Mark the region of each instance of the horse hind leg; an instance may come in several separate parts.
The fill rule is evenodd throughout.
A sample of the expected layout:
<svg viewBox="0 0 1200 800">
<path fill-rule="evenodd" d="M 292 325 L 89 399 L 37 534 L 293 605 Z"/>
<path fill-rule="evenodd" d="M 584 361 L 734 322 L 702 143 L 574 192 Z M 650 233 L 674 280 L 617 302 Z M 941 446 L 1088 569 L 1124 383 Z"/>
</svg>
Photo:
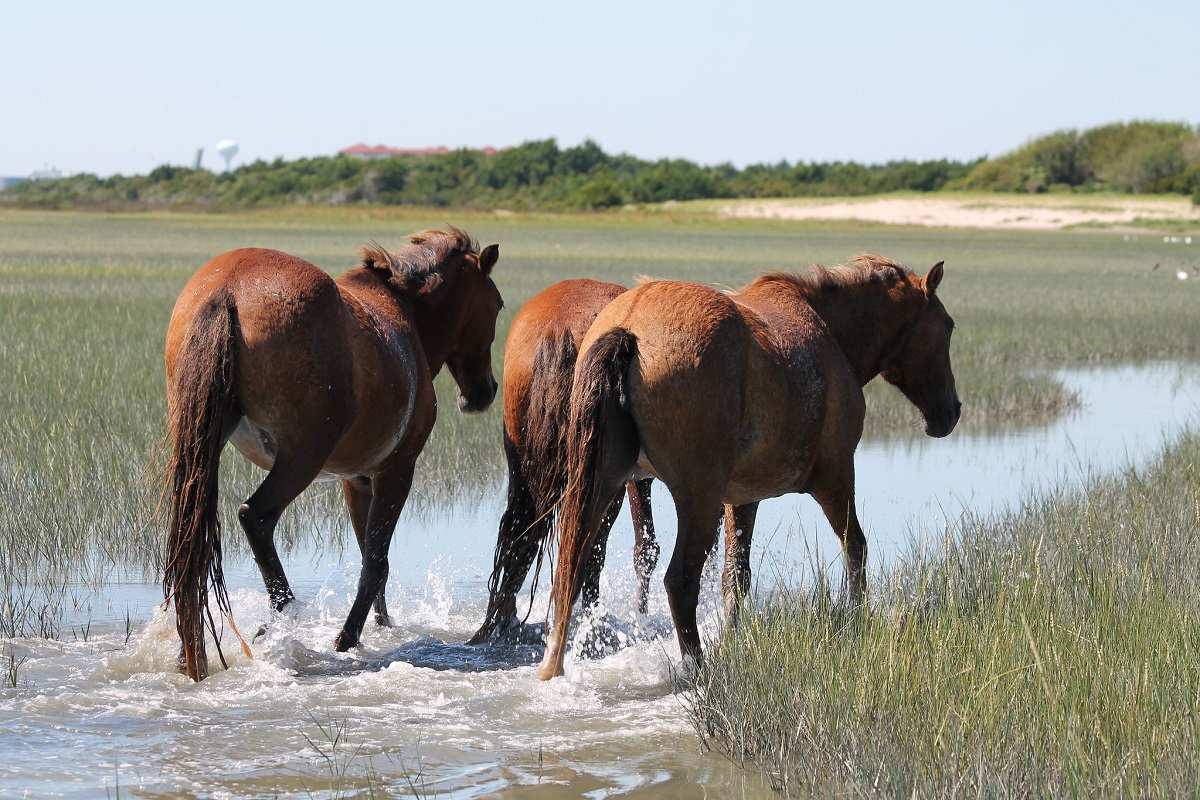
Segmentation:
<svg viewBox="0 0 1200 800">
<path fill-rule="evenodd" d="M 543 681 L 562 674 L 567 634 L 573 606 L 582 591 L 585 561 L 592 555 L 594 541 L 614 501 L 619 498 L 636 466 L 639 447 L 637 431 L 632 419 L 618 407 L 615 396 L 603 401 L 608 403 L 606 439 L 593 453 L 594 469 L 588 469 L 584 463 L 574 465 L 576 484 L 568 483 L 559 517 L 559 544 L 558 567 L 551 596 L 551 626 L 546 639 L 547 645 L 538 674 Z"/>
<path fill-rule="evenodd" d="M 585 609 L 593 608 L 599 603 L 599 587 L 601 575 L 606 558 L 607 543 L 612 528 L 624 502 L 623 496 L 618 492 L 613 498 L 600 522 L 592 543 L 589 557 L 583 562 L 582 571 L 581 601 Z"/>
<path fill-rule="evenodd" d="M 646 478 L 640 480 L 628 482 L 627 489 L 630 510 L 635 534 L 634 555 L 634 565 L 638 580 L 637 612 L 644 615 L 648 612 L 649 584 L 650 577 L 657 566 L 662 551 L 656 538 L 651 507 L 651 489 L 652 479 Z"/>
<path fill-rule="evenodd" d="M 263 578 L 274 611 L 282 611 L 294 598 L 274 542 L 274 532 L 283 511 L 318 476 L 327 451 L 321 451 L 321 455 L 314 457 L 314 451 L 306 448 L 301 451 L 308 454 L 306 458 L 291 457 L 291 448 L 281 447 L 267 476 L 254 493 L 239 508 L 237 514 Z"/>
<path fill-rule="evenodd" d="M 722 512 L 718 491 L 706 492 L 693 491 L 684 496 L 675 493 L 679 527 L 675 549 L 668 567 L 664 582 L 681 652 L 685 658 L 690 657 L 698 663 L 702 656 L 697 617 L 697 608 L 703 568 L 715 542 Z"/>
<path fill-rule="evenodd" d="M 467 643 L 471 645 L 480 644 L 500 632 L 517 624 L 516 598 L 535 559 L 550 531 L 550 518 L 549 509 L 553 500 L 539 504 L 535 499 L 527 478 L 521 467 L 519 457 L 509 452 L 509 488 L 506 508 L 502 515 L 498 529 L 493 571 L 489 581 L 489 593 L 488 606 L 483 624 Z M 546 506 L 546 511 L 539 513 L 539 506 Z"/>
</svg>

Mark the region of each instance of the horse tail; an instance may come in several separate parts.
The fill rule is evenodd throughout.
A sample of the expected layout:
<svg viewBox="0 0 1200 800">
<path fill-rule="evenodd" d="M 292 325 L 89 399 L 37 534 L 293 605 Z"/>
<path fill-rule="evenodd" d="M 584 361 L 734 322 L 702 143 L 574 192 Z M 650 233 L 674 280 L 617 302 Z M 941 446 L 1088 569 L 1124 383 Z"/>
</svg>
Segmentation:
<svg viewBox="0 0 1200 800">
<path fill-rule="evenodd" d="M 535 356 L 529 390 L 530 405 L 526 416 L 525 459 L 526 474 L 539 516 L 552 512 L 563 490 L 567 465 L 565 439 L 570 410 L 571 395 L 578 352 L 570 331 L 561 330 L 543 339 Z"/>
<path fill-rule="evenodd" d="M 530 487 L 534 498 L 537 518 L 547 517 L 547 524 L 540 529 L 550 531 L 566 484 L 568 468 L 567 432 L 570 418 L 574 373 L 579 354 L 571 331 L 562 330 L 543 340 L 535 359 L 530 394 L 531 400 L 527 438 Z M 550 536 L 542 536 L 537 543 L 536 562 L 530 592 L 536 591 Z"/>
<path fill-rule="evenodd" d="M 554 578 L 553 598 L 558 620 L 565 622 L 582 582 L 582 572 L 591 550 L 590 541 L 584 540 L 592 533 L 584 528 L 603 511 L 597 505 L 609 503 L 612 498 L 601 495 L 606 480 L 613 478 L 613 459 L 636 460 L 638 450 L 637 435 L 627 409 L 630 402 L 627 379 L 630 364 L 637 351 L 637 338 L 627 330 L 618 328 L 601 335 L 584 354 L 577 368 L 567 431 L 565 485 L 558 515 L 560 568 Z"/>
<path fill-rule="evenodd" d="M 214 635 L 221 660 L 225 663 L 208 603 L 209 583 L 213 588 L 219 608 L 229 619 L 230 606 L 222 572 L 221 527 L 217 504 L 220 455 L 227 437 L 226 428 L 234 412 L 233 390 L 236 310 L 227 294 L 203 306 L 190 323 L 182 345 L 173 382 L 169 416 L 173 444 L 168 470 L 171 491 L 163 592 L 168 601 L 173 600 L 182 647 L 182 668 L 193 680 L 200 681 L 209 673 L 205 643 L 205 618 Z"/>
<path fill-rule="evenodd" d="M 548 530 L 563 489 L 566 464 L 565 432 L 569 416 L 573 375 L 578 353 L 571 331 L 559 328 L 543 338 L 535 354 L 527 389 L 528 405 L 524 412 L 522 445 L 506 441 L 506 446 L 512 448 L 510 463 L 517 463 L 521 476 L 510 476 L 509 506 L 528 503 L 529 508 L 515 509 L 514 518 L 530 521 L 526 529 L 510 531 L 510 536 L 498 543 L 493 572 L 489 582 L 490 596 L 496 596 L 507 572 L 509 582 L 519 582 L 509 590 L 515 594 L 530 565 L 536 561 L 531 592 L 535 592 L 547 542 L 544 531 Z M 525 492 L 517 485 L 523 479 Z"/>
</svg>

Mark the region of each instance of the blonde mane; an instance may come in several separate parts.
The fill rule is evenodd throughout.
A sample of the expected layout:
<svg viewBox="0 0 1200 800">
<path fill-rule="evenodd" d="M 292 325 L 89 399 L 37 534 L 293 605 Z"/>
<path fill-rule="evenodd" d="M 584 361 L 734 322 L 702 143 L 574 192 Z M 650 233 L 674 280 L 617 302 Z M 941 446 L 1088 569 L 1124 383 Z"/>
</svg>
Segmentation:
<svg viewBox="0 0 1200 800">
<path fill-rule="evenodd" d="M 431 229 L 418 232 L 409 236 L 410 245 L 400 252 L 390 252 L 374 241 L 362 249 L 362 266 L 367 268 L 389 270 L 397 284 L 410 287 L 422 287 L 425 291 L 434 288 L 440 280 L 437 270 L 441 264 L 457 255 L 478 254 L 479 246 L 470 235 L 454 226 L 448 224 L 446 230 Z"/>
</svg>

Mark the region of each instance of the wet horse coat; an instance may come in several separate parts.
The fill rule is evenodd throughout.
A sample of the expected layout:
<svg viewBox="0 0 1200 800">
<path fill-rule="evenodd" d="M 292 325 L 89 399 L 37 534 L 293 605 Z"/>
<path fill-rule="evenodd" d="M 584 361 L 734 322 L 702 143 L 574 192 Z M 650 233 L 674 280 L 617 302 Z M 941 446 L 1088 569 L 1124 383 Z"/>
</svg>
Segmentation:
<svg viewBox="0 0 1200 800">
<path fill-rule="evenodd" d="M 681 651 L 695 658 L 701 654 L 695 615 L 701 570 L 715 537 L 723 502 L 751 521 L 760 499 L 803 491 L 815 497 L 843 545 L 849 589 L 855 603 L 864 597 L 866 542 L 854 508 L 853 454 L 861 436 L 865 409 L 862 387 L 877 374 L 898 387 L 924 416 L 928 435 L 946 436 L 961 414 L 948 354 L 952 322 L 935 292 L 943 274 L 939 263 L 922 279 L 902 265 L 879 256 L 865 254 L 838 268 L 815 267 L 808 275 L 769 274 L 733 294 L 682 282 L 649 282 L 616 298 L 596 319 L 581 346 L 572 395 L 568 437 L 569 477 L 559 516 L 559 557 L 552 594 L 551 629 L 539 676 L 545 680 L 561 673 L 571 608 L 580 590 L 580 566 L 607 506 L 629 477 L 640 469 L 662 480 L 673 494 L 679 522 L 676 546 L 665 580 Z M 749 536 L 741 537 L 726 573 L 748 562 Z"/>
<path fill-rule="evenodd" d="M 465 232 L 454 228 L 414 234 L 406 251 L 391 254 L 376 246 L 363 250 L 362 266 L 334 279 L 303 259 L 273 250 L 241 249 L 214 258 L 190 279 L 176 303 L 167 335 L 165 355 L 172 450 L 170 509 L 164 591 L 174 602 L 185 670 L 196 681 L 207 675 L 204 620 L 214 627 L 207 601 L 211 583 L 222 614 L 230 614 L 221 565 L 220 521 L 217 509 L 217 474 L 221 450 L 227 441 L 269 474 L 237 512 L 275 610 L 294 599 L 272 538 L 283 509 L 315 479 L 340 479 L 363 560 L 357 595 L 334 648 L 344 651 L 356 645 L 371 605 L 382 624 L 389 622 L 383 599 L 391 537 L 411 486 L 415 462 L 434 424 L 437 407 L 431 379 L 445 364 L 459 388 L 459 408 L 470 413 L 487 409 L 496 393 L 490 354 L 501 297 L 489 275 L 499 255 L 496 244 L 481 251 Z"/>
</svg>

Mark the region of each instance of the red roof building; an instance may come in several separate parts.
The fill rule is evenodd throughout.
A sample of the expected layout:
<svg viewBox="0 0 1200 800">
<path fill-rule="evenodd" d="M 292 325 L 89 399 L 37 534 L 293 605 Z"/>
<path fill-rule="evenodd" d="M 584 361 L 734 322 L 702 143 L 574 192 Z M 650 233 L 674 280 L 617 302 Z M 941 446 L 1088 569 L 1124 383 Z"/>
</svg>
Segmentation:
<svg viewBox="0 0 1200 800">
<path fill-rule="evenodd" d="M 364 143 L 360 143 L 340 150 L 340 154 L 351 157 L 367 159 L 380 159 L 406 155 L 415 156 L 442 155 L 449 152 L 449 148 L 442 146 L 432 148 L 410 149 L 393 148 L 382 145 L 371 146 Z M 498 151 L 492 147 L 486 147 L 481 150 L 485 155 L 493 155 Z"/>
</svg>

